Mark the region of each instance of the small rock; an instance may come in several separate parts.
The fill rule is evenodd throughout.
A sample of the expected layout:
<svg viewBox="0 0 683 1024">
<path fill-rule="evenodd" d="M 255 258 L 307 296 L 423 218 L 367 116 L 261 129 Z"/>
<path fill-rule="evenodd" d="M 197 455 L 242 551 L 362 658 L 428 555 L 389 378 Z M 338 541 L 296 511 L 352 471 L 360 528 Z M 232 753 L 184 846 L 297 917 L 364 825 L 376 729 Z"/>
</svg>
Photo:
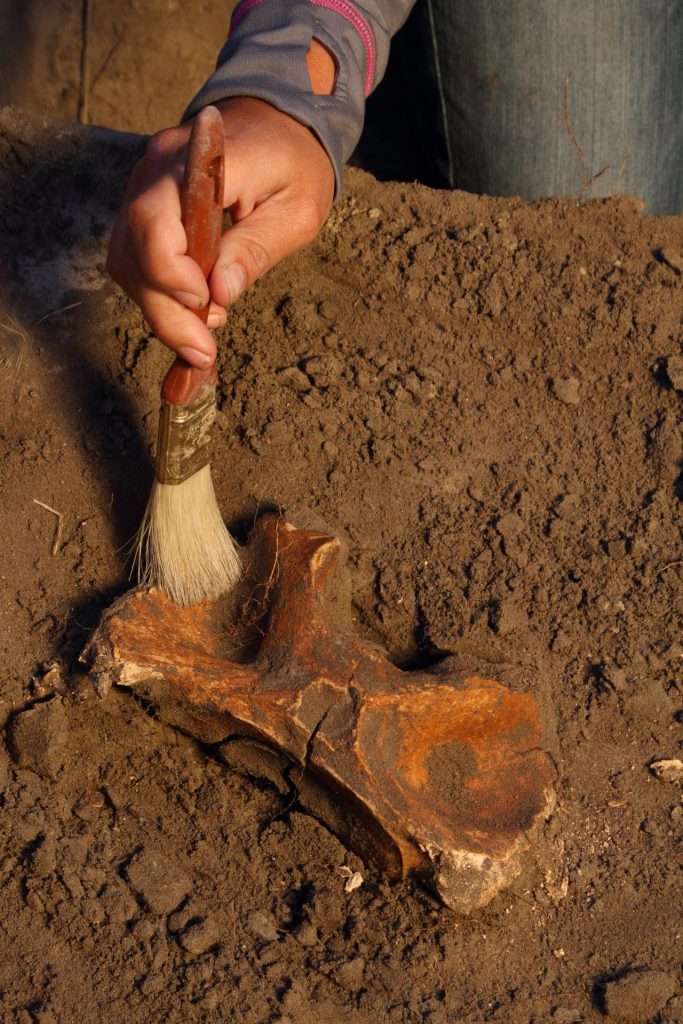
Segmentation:
<svg viewBox="0 0 683 1024">
<path fill-rule="evenodd" d="M 50 836 L 41 836 L 39 844 L 35 846 L 31 855 L 31 868 L 36 876 L 44 878 L 49 876 L 55 872 L 57 863 L 56 852 L 56 843 L 54 838 Z"/>
<path fill-rule="evenodd" d="M 354 871 L 345 865 L 339 869 L 341 874 L 345 877 L 344 891 L 348 894 L 354 891 L 362 886 L 364 881 L 363 875 L 358 871 Z"/>
<path fill-rule="evenodd" d="M 15 716 L 9 727 L 9 743 L 11 752 L 19 767 L 32 769 L 40 774 L 54 776 L 64 764 L 64 750 L 68 733 L 68 725 L 66 711 L 62 699 L 55 698 L 35 705 Z"/>
<path fill-rule="evenodd" d="M 364 880 L 362 874 L 357 871 L 347 878 L 344 887 L 344 891 L 348 894 L 362 886 Z"/>
<path fill-rule="evenodd" d="M 37 913 L 42 913 L 45 909 L 44 901 L 38 892 L 29 890 L 26 892 L 25 899 L 26 905 L 32 910 Z"/>
<path fill-rule="evenodd" d="M 208 917 L 191 923 L 179 936 L 178 940 L 183 950 L 194 956 L 199 956 L 218 944 L 220 937 L 220 931 L 217 923 L 214 918 Z"/>
<path fill-rule="evenodd" d="M 524 528 L 524 524 L 521 518 L 515 512 L 504 515 L 500 518 L 496 524 L 496 529 L 500 536 L 507 541 L 516 539 L 518 535 Z"/>
<path fill-rule="evenodd" d="M 192 926 L 205 921 L 210 921 L 215 924 L 213 917 L 204 902 L 191 895 L 178 909 L 169 915 L 166 921 L 166 928 L 179 942 L 181 933 L 188 931 Z"/>
<path fill-rule="evenodd" d="M 97 790 L 96 791 L 83 795 L 73 807 L 72 811 L 74 815 L 83 821 L 89 822 L 97 819 L 106 805 L 104 796 L 101 791 Z"/>
<path fill-rule="evenodd" d="M 565 404 L 578 405 L 580 401 L 579 381 L 573 377 L 568 378 L 556 378 L 551 381 L 551 391 L 555 398 Z"/>
<path fill-rule="evenodd" d="M 134 919 L 139 909 L 128 887 L 118 877 L 107 884 L 100 898 L 100 902 L 110 922 L 115 925 L 122 925 Z"/>
<path fill-rule="evenodd" d="M 609 664 L 603 664 L 600 669 L 600 677 L 603 683 L 608 687 L 618 693 L 624 693 L 628 688 L 625 674 L 623 670 L 615 665 Z"/>
<path fill-rule="evenodd" d="M 403 383 L 405 389 L 413 398 L 418 399 L 420 398 L 424 390 L 424 386 L 422 381 L 414 371 L 410 371 L 405 377 Z"/>
<path fill-rule="evenodd" d="M 149 997 L 156 995 L 166 987 L 167 982 L 162 972 L 158 972 L 154 973 L 150 972 L 139 983 L 140 990 L 144 996 Z"/>
<path fill-rule="evenodd" d="M 677 758 L 663 759 L 653 762 L 649 766 L 650 770 L 659 780 L 670 783 L 679 783 L 683 781 L 683 761 Z"/>
<path fill-rule="evenodd" d="M 201 1008 L 208 1012 L 212 1012 L 217 1010 L 221 1003 L 221 993 L 215 989 L 206 993 L 199 1001 Z"/>
<path fill-rule="evenodd" d="M 81 900 L 85 895 L 85 891 L 78 874 L 70 870 L 64 870 L 59 873 L 60 880 L 68 891 L 73 900 Z"/>
<path fill-rule="evenodd" d="M 334 304 L 326 300 L 323 300 L 319 303 L 318 310 L 319 315 L 326 320 L 333 321 L 337 318 L 337 309 Z"/>
<path fill-rule="evenodd" d="M 368 215 L 369 219 L 373 220 L 377 220 L 381 215 L 381 211 L 378 207 L 374 207 L 368 210 Z"/>
<path fill-rule="evenodd" d="M 257 961 L 262 968 L 266 968 L 276 964 L 281 964 L 281 960 L 282 954 L 278 943 L 274 942 L 270 942 L 262 945 L 256 956 Z"/>
<path fill-rule="evenodd" d="M 297 392 L 305 392 L 309 390 L 311 386 L 311 382 L 307 376 L 297 367 L 286 367 L 278 372 L 278 380 L 286 386 Z"/>
<path fill-rule="evenodd" d="M 611 558 L 619 558 L 624 556 L 627 552 L 628 547 L 625 538 L 617 538 L 605 542 L 605 548 L 607 555 Z"/>
<path fill-rule="evenodd" d="M 620 977 L 605 983 L 602 988 L 604 1008 L 608 1015 L 628 1021 L 649 1022 L 675 993 L 677 986 L 675 980 L 669 975 L 663 972 L 647 969 L 631 971 Z"/>
<path fill-rule="evenodd" d="M 317 928 L 311 922 L 302 922 L 294 931 L 294 936 L 299 943 L 305 947 L 313 947 L 319 943 L 319 936 Z"/>
<path fill-rule="evenodd" d="M 67 685 L 62 673 L 61 665 L 57 662 L 51 662 L 45 666 L 41 672 L 32 678 L 32 686 L 33 694 L 37 697 L 41 697 L 50 696 L 55 694 L 64 695 L 67 693 Z"/>
<path fill-rule="evenodd" d="M 191 899 L 167 916 L 166 926 L 171 934 L 177 935 L 187 927 L 193 919 L 198 919 L 201 915 L 195 913 Z"/>
<path fill-rule="evenodd" d="M 553 510 L 556 516 L 560 519 L 566 519 L 571 518 L 576 514 L 579 509 L 581 504 L 581 500 L 578 494 L 571 492 L 565 492 L 557 501 Z"/>
<path fill-rule="evenodd" d="M 365 960 L 361 957 L 357 957 L 345 963 L 339 968 L 337 976 L 340 984 L 349 990 L 354 991 L 360 988 L 362 984 L 365 967 Z"/>
<path fill-rule="evenodd" d="M 302 403 L 308 407 L 316 410 L 321 407 L 321 401 L 320 396 L 313 389 L 301 396 Z"/>
<path fill-rule="evenodd" d="M 175 862 L 159 853 L 144 848 L 131 861 L 126 872 L 128 880 L 133 890 L 151 912 L 161 914 L 168 914 L 178 906 L 191 890 L 191 881 Z"/>
<path fill-rule="evenodd" d="M 275 920 L 272 916 L 261 911 L 252 911 L 249 915 L 247 921 L 247 926 L 251 932 L 259 938 L 267 942 L 273 942 L 278 940 L 280 936 L 276 926 Z"/>
<path fill-rule="evenodd" d="M 338 382 L 341 376 L 342 368 L 341 362 L 333 355 L 329 354 L 324 356 L 314 356 L 307 359 L 304 364 L 304 370 L 306 375 L 316 388 L 326 388 Z"/>
<path fill-rule="evenodd" d="M 666 358 L 665 364 L 666 372 L 669 381 L 673 388 L 678 391 L 683 391 L 683 355 L 672 355 Z"/>
<path fill-rule="evenodd" d="M 154 922 L 147 918 L 143 918 L 135 921 L 131 926 L 131 933 L 140 941 L 144 943 L 149 942 L 156 933 L 157 927 Z"/>
<path fill-rule="evenodd" d="M 262 450 L 262 444 L 261 444 L 258 432 L 253 428 L 247 428 L 244 433 L 244 440 L 248 447 L 256 454 L 260 454 Z"/>
</svg>

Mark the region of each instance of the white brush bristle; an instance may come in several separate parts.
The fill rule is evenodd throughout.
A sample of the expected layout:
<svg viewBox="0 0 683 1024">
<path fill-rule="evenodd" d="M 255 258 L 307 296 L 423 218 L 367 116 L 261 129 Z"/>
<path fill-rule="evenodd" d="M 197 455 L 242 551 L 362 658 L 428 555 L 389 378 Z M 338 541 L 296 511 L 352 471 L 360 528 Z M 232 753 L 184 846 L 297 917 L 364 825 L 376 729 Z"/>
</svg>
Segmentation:
<svg viewBox="0 0 683 1024">
<path fill-rule="evenodd" d="M 142 585 L 158 586 L 175 604 L 185 607 L 216 598 L 233 588 L 241 576 L 241 565 L 236 546 L 223 521 L 216 499 L 210 472 L 210 465 L 206 465 L 180 484 L 162 484 L 155 479 L 145 514 L 136 539 L 134 559 Z"/>
</svg>

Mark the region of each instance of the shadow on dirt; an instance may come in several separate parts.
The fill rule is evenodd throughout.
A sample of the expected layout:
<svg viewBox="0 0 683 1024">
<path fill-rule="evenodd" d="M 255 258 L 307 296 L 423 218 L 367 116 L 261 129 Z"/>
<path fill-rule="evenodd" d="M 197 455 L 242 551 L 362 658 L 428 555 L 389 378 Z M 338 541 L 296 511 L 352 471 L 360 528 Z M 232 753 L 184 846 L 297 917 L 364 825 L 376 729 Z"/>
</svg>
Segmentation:
<svg viewBox="0 0 683 1024">
<path fill-rule="evenodd" d="M 60 546 L 70 552 L 62 559 L 63 571 L 74 572 L 74 551 L 85 543 L 93 508 L 102 508 L 114 547 L 121 552 L 121 563 L 140 523 L 152 482 L 153 468 L 137 396 L 131 392 L 131 363 L 148 342 L 143 330 L 121 327 L 120 350 L 107 356 L 107 337 L 125 302 L 108 279 L 105 268 L 107 241 L 129 172 L 144 147 L 144 137 L 93 128 L 80 132 L 71 125 L 48 124 L 16 108 L 0 108 L 0 154 L 2 161 L 0 200 L 0 244 L 4 258 L 0 292 L 0 359 L 4 364 L 2 430 L 8 444 L 23 444 L 28 409 L 36 428 L 34 468 L 46 460 L 52 472 L 72 472 L 73 463 L 85 467 L 80 481 L 73 481 L 73 494 L 79 494 L 80 521 L 66 523 Z M 125 565 L 118 585 L 93 586 L 84 576 L 85 597 L 76 605 L 53 607 L 49 623 L 39 622 L 35 628 L 50 628 L 61 662 L 76 670 L 83 643 L 109 602 L 130 586 Z M 49 514 L 50 489 L 42 494 Z"/>
<path fill-rule="evenodd" d="M 111 516 L 118 546 L 125 546 L 137 528 L 149 490 L 152 468 L 134 400 L 126 388 L 125 343 L 122 337 L 121 366 L 108 364 L 99 341 L 103 307 L 117 301 L 104 267 L 107 239 L 132 165 L 140 155 L 145 140 L 140 136 L 92 128 L 75 135 L 71 124 L 64 129 L 44 123 L 15 108 L 0 109 L 0 150 L 4 158 L 0 223 L 0 241 L 4 257 L 4 273 L 0 288 L 5 332 L 38 376 L 52 378 L 51 401 L 37 413 L 45 422 L 66 421 L 74 443 L 82 445 L 92 466 L 93 479 L 111 493 Z M 14 400 L 22 400 L 19 386 Z"/>
</svg>

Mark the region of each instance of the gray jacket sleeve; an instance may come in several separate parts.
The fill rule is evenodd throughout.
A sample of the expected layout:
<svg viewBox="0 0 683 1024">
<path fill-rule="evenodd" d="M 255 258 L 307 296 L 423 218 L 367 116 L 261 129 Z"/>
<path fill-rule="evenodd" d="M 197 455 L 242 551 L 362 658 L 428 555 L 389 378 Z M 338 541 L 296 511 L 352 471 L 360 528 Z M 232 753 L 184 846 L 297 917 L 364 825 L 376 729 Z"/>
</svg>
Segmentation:
<svg viewBox="0 0 683 1024">
<path fill-rule="evenodd" d="M 364 0 L 360 3 L 343 0 L 241 0 L 233 11 L 228 39 L 219 55 L 215 72 L 191 102 L 184 115 L 187 120 L 204 106 L 230 97 L 249 96 L 264 100 L 311 129 L 330 156 L 335 172 L 336 198 L 342 190 L 344 163 L 355 147 L 362 129 L 365 99 L 382 78 L 387 64 L 390 38 L 405 20 L 415 0 Z M 334 57 L 337 67 L 335 87 L 332 96 L 313 95 L 306 65 L 306 55 L 314 38 L 320 41 Z"/>
</svg>

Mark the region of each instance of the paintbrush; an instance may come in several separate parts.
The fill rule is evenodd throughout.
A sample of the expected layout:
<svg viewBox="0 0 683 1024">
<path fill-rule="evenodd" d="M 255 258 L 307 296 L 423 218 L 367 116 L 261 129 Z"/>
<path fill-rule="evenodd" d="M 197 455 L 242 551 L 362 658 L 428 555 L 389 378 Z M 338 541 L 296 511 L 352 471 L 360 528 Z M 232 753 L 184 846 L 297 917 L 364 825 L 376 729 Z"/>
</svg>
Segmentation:
<svg viewBox="0 0 683 1024">
<path fill-rule="evenodd" d="M 163 381 L 154 481 L 145 515 L 136 539 L 134 558 L 141 584 L 159 587 L 174 603 L 185 607 L 218 597 L 233 588 L 242 574 L 237 548 L 224 523 L 215 496 L 209 462 L 210 431 L 215 418 L 217 369 L 199 370 L 177 357 Z M 181 191 L 182 222 L 187 236 L 187 254 L 198 263 L 207 279 L 217 258 L 222 228 L 223 170 L 223 133 L 221 116 L 215 107 L 206 107 L 194 119 Z M 196 313 L 206 323 L 210 304 Z"/>
</svg>

